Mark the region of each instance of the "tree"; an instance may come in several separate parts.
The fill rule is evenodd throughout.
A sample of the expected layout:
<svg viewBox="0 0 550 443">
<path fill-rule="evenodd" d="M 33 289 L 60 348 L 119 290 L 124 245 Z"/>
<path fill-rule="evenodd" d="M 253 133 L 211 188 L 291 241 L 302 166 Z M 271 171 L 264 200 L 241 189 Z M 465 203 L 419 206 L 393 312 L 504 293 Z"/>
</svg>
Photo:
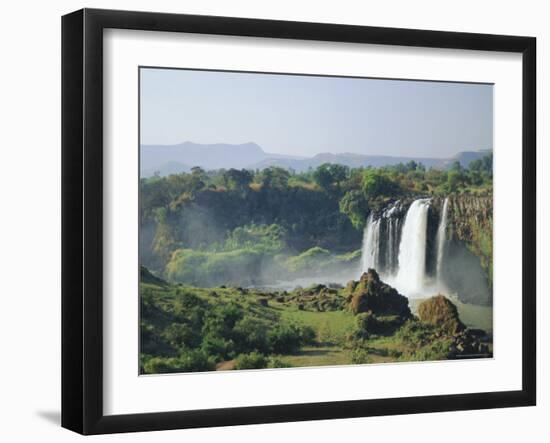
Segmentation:
<svg viewBox="0 0 550 443">
<path fill-rule="evenodd" d="M 288 187 L 288 181 L 290 177 L 290 174 L 288 170 L 276 166 L 272 166 L 267 168 L 262 171 L 260 179 L 263 187 L 271 188 L 284 189 Z"/>
<path fill-rule="evenodd" d="M 200 167 L 196 166 L 191 168 L 191 171 L 189 183 L 189 192 L 193 195 L 205 187 L 206 175 L 205 171 Z"/>
<path fill-rule="evenodd" d="M 491 178 L 492 177 L 493 171 L 493 153 L 491 152 L 485 156 L 481 159 L 482 161 L 482 169 L 490 174 Z"/>
<path fill-rule="evenodd" d="M 334 186 L 339 193 L 341 183 L 349 176 L 349 168 L 343 165 L 337 164 L 324 163 L 317 168 L 313 173 L 314 180 L 321 188 L 327 192 L 332 192 Z"/>
<path fill-rule="evenodd" d="M 460 184 L 461 184 L 463 177 L 461 172 L 456 170 L 450 170 L 447 175 L 447 192 L 448 192 L 452 193 L 457 191 Z"/>
<path fill-rule="evenodd" d="M 379 170 L 370 168 L 365 170 L 363 174 L 362 187 L 364 194 L 367 199 L 370 199 L 381 196 L 394 196 L 400 193 L 400 186 Z"/>
<path fill-rule="evenodd" d="M 414 171 L 417 169 L 418 165 L 414 160 L 410 160 L 410 161 L 406 163 L 406 170 L 409 171 Z"/>
<path fill-rule="evenodd" d="M 452 162 L 449 168 L 449 171 L 462 173 L 461 172 L 463 171 L 463 168 L 460 162 L 456 160 Z"/>
<path fill-rule="evenodd" d="M 231 168 L 223 173 L 223 182 L 225 186 L 229 189 L 236 190 L 242 192 L 249 190 L 249 186 L 253 179 L 253 174 L 249 171 L 245 169 L 239 170 Z"/>
<path fill-rule="evenodd" d="M 340 199 L 339 208 L 340 212 L 346 214 L 349 218 L 353 226 L 357 229 L 361 229 L 364 227 L 365 221 L 369 212 L 369 207 L 363 193 L 357 190 L 352 190 L 347 192 L 341 200 Z"/>
<path fill-rule="evenodd" d="M 481 171 L 483 168 L 483 164 L 481 159 L 477 159 L 472 161 L 471 161 L 468 166 L 468 169 L 471 171 Z"/>
<path fill-rule="evenodd" d="M 316 184 L 324 190 L 327 191 L 329 190 L 332 183 L 332 175 L 329 168 L 329 164 L 325 163 L 316 168 L 313 173 L 313 177 Z"/>
</svg>

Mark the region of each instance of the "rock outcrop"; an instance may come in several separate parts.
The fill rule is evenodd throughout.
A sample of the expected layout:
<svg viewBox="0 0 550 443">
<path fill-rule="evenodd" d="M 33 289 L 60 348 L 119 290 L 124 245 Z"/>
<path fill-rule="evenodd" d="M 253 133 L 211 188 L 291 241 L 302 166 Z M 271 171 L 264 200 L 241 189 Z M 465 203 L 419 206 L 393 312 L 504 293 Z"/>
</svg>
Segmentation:
<svg viewBox="0 0 550 443">
<path fill-rule="evenodd" d="M 440 294 L 420 303 L 418 309 L 418 316 L 422 322 L 439 328 L 449 335 L 454 335 L 460 333 L 466 328 L 459 318 L 458 312 L 456 306 L 448 299 Z"/>
<path fill-rule="evenodd" d="M 486 342 L 488 338 L 484 331 L 476 329 L 468 329 L 460 320 L 456 306 L 448 299 L 440 294 L 421 303 L 418 308 L 418 316 L 421 322 L 437 328 L 436 335 L 440 338 L 450 337 L 451 342 L 447 357 L 453 359 L 475 358 L 488 357 L 492 355 L 488 345 Z"/>
<path fill-rule="evenodd" d="M 396 289 L 381 281 L 377 272 L 373 269 L 368 269 L 367 273 L 363 273 L 359 281 L 350 281 L 347 285 L 345 289 L 347 295 L 346 300 L 348 308 L 355 314 L 366 312 L 371 312 L 377 316 L 388 315 L 396 315 L 404 319 L 412 317 L 407 298 L 399 293 Z"/>
</svg>

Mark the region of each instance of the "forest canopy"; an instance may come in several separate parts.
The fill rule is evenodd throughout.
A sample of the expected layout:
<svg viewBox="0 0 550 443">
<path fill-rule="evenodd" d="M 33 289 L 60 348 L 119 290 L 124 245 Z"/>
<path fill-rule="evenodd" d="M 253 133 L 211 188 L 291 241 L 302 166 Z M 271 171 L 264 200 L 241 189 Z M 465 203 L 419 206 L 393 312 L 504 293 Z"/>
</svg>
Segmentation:
<svg viewBox="0 0 550 443">
<path fill-rule="evenodd" d="M 338 270 L 340 266 L 357 260 L 365 221 L 371 211 L 377 211 L 392 201 L 420 197 L 459 195 L 488 196 L 492 194 L 492 153 L 463 167 L 458 161 L 450 164 L 446 170 L 428 168 L 421 163 L 413 161 L 385 167 L 350 168 L 342 165 L 326 163 L 305 172 L 297 172 L 274 166 L 262 170 L 224 169 L 207 171 L 199 167 L 192 168 L 190 172 L 161 177 L 157 175 L 140 181 L 140 262 L 164 278 L 196 285 L 211 285 L 226 281 L 237 284 L 259 283 L 239 276 L 253 271 L 259 277 L 267 270 L 275 277 L 307 271 L 308 266 L 298 265 L 314 255 L 320 259 L 319 273 L 329 268 Z"/>
</svg>

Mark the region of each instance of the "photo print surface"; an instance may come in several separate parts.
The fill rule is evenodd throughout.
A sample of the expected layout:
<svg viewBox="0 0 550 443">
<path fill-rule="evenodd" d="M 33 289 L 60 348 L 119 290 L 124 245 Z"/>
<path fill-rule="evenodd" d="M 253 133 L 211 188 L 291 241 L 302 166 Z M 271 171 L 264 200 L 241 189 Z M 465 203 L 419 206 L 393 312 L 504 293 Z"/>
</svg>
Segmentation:
<svg viewBox="0 0 550 443">
<path fill-rule="evenodd" d="M 139 150 L 140 374 L 153 374 L 492 358 L 493 348 L 493 84 L 489 84 L 140 67 L 139 72 Z"/>
</svg>

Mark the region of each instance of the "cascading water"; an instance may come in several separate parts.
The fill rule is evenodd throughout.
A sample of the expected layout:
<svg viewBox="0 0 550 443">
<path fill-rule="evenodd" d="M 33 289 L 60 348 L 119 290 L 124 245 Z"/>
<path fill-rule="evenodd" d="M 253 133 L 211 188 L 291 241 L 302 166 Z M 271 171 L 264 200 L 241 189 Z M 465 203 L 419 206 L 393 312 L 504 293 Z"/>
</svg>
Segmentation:
<svg viewBox="0 0 550 443">
<path fill-rule="evenodd" d="M 369 268 L 378 268 L 379 250 L 379 246 L 380 220 L 374 220 L 374 215 L 371 213 L 367 220 L 367 222 L 364 231 L 362 248 L 361 267 L 361 272 L 365 272 Z"/>
<path fill-rule="evenodd" d="M 419 199 L 412 203 L 407 212 L 403 226 L 399 248 L 398 265 L 398 272 L 395 281 L 396 287 L 407 295 L 410 296 L 421 292 L 425 282 L 426 258 L 427 233 L 428 211 L 429 211 L 430 199 Z"/>
<path fill-rule="evenodd" d="M 438 280 L 441 284 L 442 275 L 443 259 L 444 259 L 446 239 L 447 221 L 448 205 L 449 199 L 445 198 L 441 214 L 439 226 L 438 228 L 436 241 L 437 247 L 437 254 L 436 271 Z"/>
<path fill-rule="evenodd" d="M 397 258 L 399 234 L 399 210 L 401 206 L 399 200 L 388 209 L 384 211 L 382 219 L 385 223 L 385 258 L 384 269 L 380 270 L 387 274 L 393 274 L 397 267 Z"/>
<path fill-rule="evenodd" d="M 423 198 L 412 202 L 405 213 L 406 206 L 397 201 L 376 214 L 372 212 L 368 217 L 363 237 L 362 253 L 360 273 L 366 272 L 370 268 L 376 269 L 382 278 L 408 297 L 416 297 L 447 290 L 441 276 L 445 260 L 449 225 L 449 198 L 444 199 L 435 238 L 433 242 L 428 241 L 428 224 L 431 199 Z M 428 258 L 434 256 L 434 269 L 437 281 L 430 277 L 428 266 Z M 433 245 L 433 254 L 427 249 Z"/>
<path fill-rule="evenodd" d="M 369 268 L 373 268 L 383 275 L 391 274 L 397 266 L 397 243 L 399 236 L 399 227 L 398 210 L 400 206 L 399 200 L 377 217 L 376 219 L 373 211 L 369 216 L 364 230 L 360 273 L 366 272 Z"/>
</svg>

